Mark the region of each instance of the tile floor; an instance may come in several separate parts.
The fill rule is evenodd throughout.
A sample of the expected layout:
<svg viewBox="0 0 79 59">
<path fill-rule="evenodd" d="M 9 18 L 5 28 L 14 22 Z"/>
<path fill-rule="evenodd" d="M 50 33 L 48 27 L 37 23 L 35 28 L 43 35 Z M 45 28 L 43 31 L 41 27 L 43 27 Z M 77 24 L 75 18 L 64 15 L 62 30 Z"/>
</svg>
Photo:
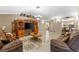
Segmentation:
<svg viewBox="0 0 79 59">
<path fill-rule="evenodd" d="M 50 40 L 52 39 L 56 39 L 59 35 L 59 34 L 52 32 L 47 31 L 45 32 L 44 30 L 44 34 L 43 32 L 42 37 L 40 37 L 40 40 L 36 40 L 38 41 L 30 39 L 31 36 L 26 37 L 22 38 L 23 40 L 23 52 L 50 52 Z"/>
</svg>

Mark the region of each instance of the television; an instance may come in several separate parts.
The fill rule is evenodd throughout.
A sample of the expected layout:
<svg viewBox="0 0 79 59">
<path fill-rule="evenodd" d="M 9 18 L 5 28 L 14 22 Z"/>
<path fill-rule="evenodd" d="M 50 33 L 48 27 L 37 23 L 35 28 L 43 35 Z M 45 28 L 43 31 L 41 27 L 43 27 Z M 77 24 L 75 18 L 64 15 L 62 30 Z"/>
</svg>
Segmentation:
<svg viewBox="0 0 79 59">
<path fill-rule="evenodd" d="M 32 23 L 25 23 L 25 29 L 28 29 L 34 31 L 34 24 Z"/>
</svg>

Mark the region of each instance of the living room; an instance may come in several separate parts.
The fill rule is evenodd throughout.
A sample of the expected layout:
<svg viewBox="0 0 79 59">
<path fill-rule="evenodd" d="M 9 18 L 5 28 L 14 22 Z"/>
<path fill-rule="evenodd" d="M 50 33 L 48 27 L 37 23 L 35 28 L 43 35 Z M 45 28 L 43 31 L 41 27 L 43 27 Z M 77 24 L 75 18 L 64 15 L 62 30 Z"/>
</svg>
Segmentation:
<svg viewBox="0 0 79 59">
<path fill-rule="evenodd" d="M 79 52 L 79 48 L 78 44 L 79 38 L 78 40 L 79 35 L 78 37 L 79 32 L 78 34 L 79 26 L 79 10 L 78 12 L 79 7 L 77 6 L 0 6 L 0 51 L 3 52 Z"/>
</svg>

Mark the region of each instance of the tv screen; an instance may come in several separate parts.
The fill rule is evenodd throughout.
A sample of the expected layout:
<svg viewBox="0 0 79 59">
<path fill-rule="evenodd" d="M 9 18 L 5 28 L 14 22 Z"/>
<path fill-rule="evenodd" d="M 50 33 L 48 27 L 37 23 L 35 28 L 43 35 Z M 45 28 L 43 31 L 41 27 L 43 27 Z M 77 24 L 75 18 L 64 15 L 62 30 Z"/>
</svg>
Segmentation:
<svg viewBox="0 0 79 59">
<path fill-rule="evenodd" d="M 34 24 L 32 23 L 25 23 L 25 29 L 32 29 L 30 30 L 34 31 Z"/>
</svg>

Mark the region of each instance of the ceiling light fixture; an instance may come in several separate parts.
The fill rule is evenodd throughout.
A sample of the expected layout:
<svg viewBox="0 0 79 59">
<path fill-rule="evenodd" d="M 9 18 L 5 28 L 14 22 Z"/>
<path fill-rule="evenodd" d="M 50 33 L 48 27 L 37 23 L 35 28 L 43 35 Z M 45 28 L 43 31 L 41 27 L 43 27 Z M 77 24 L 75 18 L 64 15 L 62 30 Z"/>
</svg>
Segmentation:
<svg viewBox="0 0 79 59">
<path fill-rule="evenodd" d="M 36 6 L 37 9 L 41 8 L 39 7 L 41 6 Z"/>
</svg>

